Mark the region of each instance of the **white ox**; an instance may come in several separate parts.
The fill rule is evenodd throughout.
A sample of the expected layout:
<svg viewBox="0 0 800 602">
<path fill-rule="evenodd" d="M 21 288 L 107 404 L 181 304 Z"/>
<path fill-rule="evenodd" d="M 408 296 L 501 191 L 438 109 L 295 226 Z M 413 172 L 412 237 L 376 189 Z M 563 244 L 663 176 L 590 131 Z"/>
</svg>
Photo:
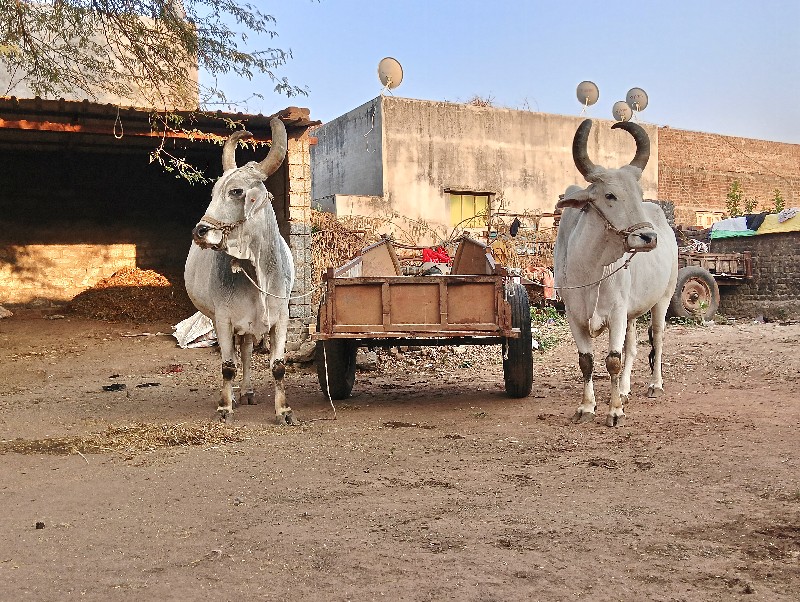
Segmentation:
<svg viewBox="0 0 800 602">
<path fill-rule="evenodd" d="M 287 145 L 286 129 L 280 119 L 272 118 L 272 146 L 265 160 L 236 167 L 235 150 L 239 140 L 253 136 L 249 132 L 237 131 L 226 140 L 222 155 L 224 173 L 214 185 L 211 202 L 205 214 L 193 230 L 193 241 L 185 265 L 185 283 L 188 294 L 197 309 L 213 320 L 222 356 L 222 396 L 217 409 L 219 420 L 231 420 L 236 401 L 232 383 L 237 373 L 236 346 L 240 349 L 242 372 L 242 394 L 249 404 L 255 403 L 251 369 L 253 345 L 269 333 L 271 370 L 275 381 L 275 411 L 278 424 L 295 424 L 292 410 L 286 403 L 284 383 L 284 354 L 289 318 L 288 302 L 295 275 L 293 259 L 288 245 L 280 234 L 270 195 L 263 182 L 278 169 L 285 157 Z"/>
<path fill-rule="evenodd" d="M 576 167 L 590 184 L 585 190 L 572 185 L 556 206 L 563 209 L 554 251 L 555 284 L 565 304 L 568 321 L 579 352 L 579 365 L 584 379 L 583 398 L 572 418 L 572 422 L 588 422 L 594 419 L 596 406 L 593 382 L 593 339 L 608 329 L 609 349 L 605 364 L 611 380 L 610 406 L 605 425 L 618 427 L 624 420 L 623 401 L 630 395 L 632 367 L 637 353 L 636 319 L 650 310 L 651 316 L 649 332 L 651 346 L 650 359 L 651 377 L 647 395 L 653 398 L 663 392 L 661 364 L 666 311 L 676 286 L 677 272 L 677 246 L 674 234 L 661 208 L 654 203 L 644 202 L 639 180 L 649 158 L 650 144 L 646 132 L 636 123 L 618 122 L 611 127 L 627 130 L 636 141 L 636 153 L 630 164 L 618 169 L 608 169 L 594 165 L 588 157 L 587 142 L 592 120 L 584 120 L 576 132 L 573 142 L 573 157 Z"/>
</svg>

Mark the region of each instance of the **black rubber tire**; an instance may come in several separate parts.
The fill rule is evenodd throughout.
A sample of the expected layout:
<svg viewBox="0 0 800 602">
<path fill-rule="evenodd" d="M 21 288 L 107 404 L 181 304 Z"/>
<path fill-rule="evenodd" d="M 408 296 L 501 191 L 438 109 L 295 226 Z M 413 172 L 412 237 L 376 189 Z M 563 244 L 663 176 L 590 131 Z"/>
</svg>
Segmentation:
<svg viewBox="0 0 800 602">
<path fill-rule="evenodd" d="M 328 400 L 340 400 L 349 398 L 355 382 L 357 343 L 346 339 L 331 339 L 324 341 L 316 341 L 315 361 L 320 389 Z M 317 328 L 319 332 L 319 314 L 317 320 Z"/>
<path fill-rule="evenodd" d="M 503 338 L 503 368 L 506 392 L 510 397 L 519 398 L 527 397 L 532 390 L 533 374 L 533 361 L 530 306 L 528 295 L 524 286 L 520 284 L 514 284 L 510 288 L 507 298 L 511 306 L 512 318 L 512 327 L 520 329 L 520 338 Z"/>
<path fill-rule="evenodd" d="M 718 311 L 720 300 L 719 288 L 712 274 L 707 270 L 698 266 L 687 266 L 679 269 L 675 293 L 670 302 L 668 312 L 669 316 L 681 318 L 701 318 L 707 321 L 712 320 Z"/>
</svg>

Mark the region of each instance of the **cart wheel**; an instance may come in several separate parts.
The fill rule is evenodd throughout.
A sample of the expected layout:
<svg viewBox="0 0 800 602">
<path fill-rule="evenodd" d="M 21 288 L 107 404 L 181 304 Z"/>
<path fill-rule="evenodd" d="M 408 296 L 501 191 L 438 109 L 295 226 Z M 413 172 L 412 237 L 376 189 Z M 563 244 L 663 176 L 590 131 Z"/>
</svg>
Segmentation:
<svg viewBox="0 0 800 602">
<path fill-rule="evenodd" d="M 505 389 L 508 395 L 515 398 L 520 398 L 528 396 L 532 389 L 533 378 L 531 320 L 529 299 L 525 287 L 520 284 L 514 284 L 510 289 L 507 299 L 511 305 L 512 319 L 512 327 L 520 329 L 520 338 L 503 338 L 503 367 L 505 383 Z"/>
<path fill-rule="evenodd" d="M 357 343 L 346 339 L 317 340 L 315 354 L 315 360 L 320 387 L 327 400 L 340 400 L 350 397 L 355 380 Z M 317 322 L 317 331 L 319 331 L 320 323 L 319 312 Z"/>
<path fill-rule="evenodd" d="M 327 398 L 334 400 L 341 400 L 350 397 L 355 380 L 357 345 L 351 341 L 335 339 L 317 342 L 315 360 L 320 388 Z"/>
<path fill-rule="evenodd" d="M 669 306 L 668 315 L 681 318 L 689 318 L 698 317 L 704 320 L 712 320 L 719 307 L 720 297 L 718 286 L 712 274 L 706 269 L 696 266 L 687 266 L 679 269 L 676 289 Z"/>
</svg>

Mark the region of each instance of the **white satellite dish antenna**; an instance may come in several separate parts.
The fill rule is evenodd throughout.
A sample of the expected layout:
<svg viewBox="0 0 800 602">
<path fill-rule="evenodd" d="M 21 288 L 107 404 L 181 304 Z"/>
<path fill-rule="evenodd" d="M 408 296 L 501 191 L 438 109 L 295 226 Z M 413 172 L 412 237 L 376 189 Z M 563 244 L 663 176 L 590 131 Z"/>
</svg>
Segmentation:
<svg viewBox="0 0 800 602">
<path fill-rule="evenodd" d="M 642 111 L 648 106 L 648 96 L 644 89 L 636 87 L 630 89 L 627 93 L 626 98 L 626 102 L 631 109 L 637 112 Z"/>
<path fill-rule="evenodd" d="M 626 101 L 618 101 L 613 104 L 612 110 L 612 114 L 614 118 L 618 121 L 629 121 L 633 115 L 633 111 Z"/>
<path fill-rule="evenodd" d="M 596 103 L 599 98 L 599 90 L 596 84 L 590 81 L 582 81 L 577 87 L 576 93 L 579 101 L 585 108 Z"/>
<path fill-rule="evenodd" d="M 378 76 L 385 89 L 391 90 L 399 86 L 403 78 L 403 70 L 401 64 L 395 59 L 391 57 L 385 57 L 379 62 L 378 69 Z"/>
</svg>

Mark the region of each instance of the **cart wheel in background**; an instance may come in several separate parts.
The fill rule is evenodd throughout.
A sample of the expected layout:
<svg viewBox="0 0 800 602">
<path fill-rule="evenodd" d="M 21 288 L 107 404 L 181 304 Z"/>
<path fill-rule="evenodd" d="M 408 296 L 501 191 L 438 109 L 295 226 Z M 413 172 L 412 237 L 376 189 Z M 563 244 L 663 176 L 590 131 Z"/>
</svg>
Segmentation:
<svg viewBox="0 0 800 602">
<path fill-rule="evenodd" d="M 713 319 L 719 307 L 720 297 L 718 286 L 712 274 L 707 270 L 698 266 L 687 266 L 679 269 L 676 290 L 671 300 L 667 315 L 682 318 L 689 318 L 698 317 L 707 321 Z"/>
<path fill-rule="evenodd" d="M 515 284 L 510 287 L 507 299 L 511 306 L 512 318 L 512 327 L 520 329 L 520 338 L 503 338 L 503 367 L 506 391 L 509 396 L 519 398 L 528 396 L 531 392 L 533 379 L 531 319 L 529 299 L 525 287 L 520 284 Z"/>
</svg>

